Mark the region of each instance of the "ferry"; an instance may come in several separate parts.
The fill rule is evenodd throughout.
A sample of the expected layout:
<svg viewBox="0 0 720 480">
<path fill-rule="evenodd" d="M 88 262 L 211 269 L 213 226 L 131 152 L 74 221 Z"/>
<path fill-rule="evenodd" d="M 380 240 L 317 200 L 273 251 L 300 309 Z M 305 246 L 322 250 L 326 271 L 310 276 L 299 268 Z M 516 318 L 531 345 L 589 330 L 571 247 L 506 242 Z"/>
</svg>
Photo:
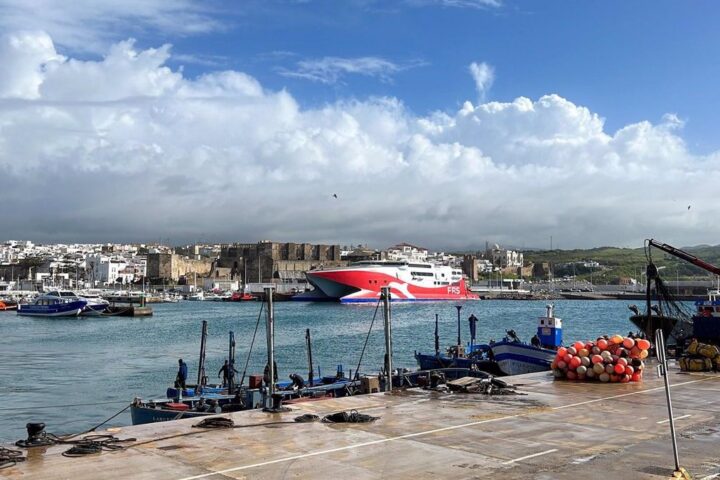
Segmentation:
<svg viewBox="0 0 720 480">
<path fill-rule="evenodd" d="M 313 286 L 315 290 L 293 297 L 294 300 L 327 301 L 338 301 L 346 303 L 376 302 L 380 297 L 382 287 L 390 287 L 392 301 L 442 301 L 479 300 L 479 296 L 469 291 L 462 275 L 462 271 L 454 267 L 422 262 L 392 261 L 359 261 L 344 267 L 312 270 L 306 273 L 308 282 Z"/>
</svg>

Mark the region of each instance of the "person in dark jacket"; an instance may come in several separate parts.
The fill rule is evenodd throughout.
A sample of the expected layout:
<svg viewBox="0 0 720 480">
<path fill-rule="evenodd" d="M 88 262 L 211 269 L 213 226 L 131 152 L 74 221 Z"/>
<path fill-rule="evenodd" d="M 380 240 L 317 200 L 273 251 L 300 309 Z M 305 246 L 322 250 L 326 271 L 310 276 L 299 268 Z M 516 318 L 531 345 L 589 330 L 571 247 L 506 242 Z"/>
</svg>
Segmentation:
<svg viewBox="0 0 720 480">
<path fill-rule="evenodd" d="M 229 385 L 229 380 L 234 374 L 239 372 L 233 368 L 231 368 L 228 360 L 225 360 L 224 364 L 221 368 L 218 373 L 218 377 L 222 376 L 223 382 L 223 386 Z"/>
<path fill-rule="evenodd" d="M 179 359 L 178 362 L 179 367 L 178 370 L 175 384 L 176 388 L 186 389 L 186 383 L 188 372 L 188 368 L 186 363 L 181 359 Z"/>
</svg>

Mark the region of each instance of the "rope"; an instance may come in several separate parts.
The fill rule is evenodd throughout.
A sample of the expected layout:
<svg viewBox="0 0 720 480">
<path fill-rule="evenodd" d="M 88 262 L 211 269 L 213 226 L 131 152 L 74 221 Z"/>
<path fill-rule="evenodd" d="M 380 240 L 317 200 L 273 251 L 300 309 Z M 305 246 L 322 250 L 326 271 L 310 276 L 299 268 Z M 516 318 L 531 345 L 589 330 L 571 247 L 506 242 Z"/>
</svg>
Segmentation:
<svg viewBox="0 0 720 480">
<path fill-rule="evenodd" d="M 313 422 L 319 420 L 319 416 L 312 414 L 305 414 L 294 418 L 296 419 L 293 420 L 298 423 L 308 423 Z"/>
<path fill-rule="evenodd" d="M 62 453 L 63 456 L 70 457 L 77 457 L 92 454 L 99 454 L 104 450 L 109 451 L 124 450 L 125 446 L 118 444 L 122 442 L 135 442 L 136 438 L 120 439 L 111 435 L 90 435 L 81 439 L 74 441 L 63 441 L 58 443 L 70 443 L 74 446 Z"/>
<path fill-rule="evenodd" d="M 235 426 L 233 420 L 229 418 L 223 417 L 213 417 L 204 419 L 196 424 L 192 425 L 193 428 L 232 428 Z"/>
<path fill-rule="evenodd" d="M 354 379 L 352 380 L 357 380 L 359 377 L 359 371 L 362 360 L 369 340 L 379 307 L 380 305 L 381 299 L 378 299 L 372 320 L 366 337 L 356 369 Z"/>
<path fill-rule="evenodd" d="M 256 336 L 258 330 L 261 317 L 264 306 L 264 302 L 262 302 L 252 339 L 249 351 L 247 357 L 244 369 L 240 380 L 239 387 L 243 385 L 249 363 Z"/>
<path fill-rule="evenodd" d="M 356 410 L 352 410 L 349 412 L 339 412 L 324 416 L 321 422 L 328 423 L 367 423 L 375 421 L 381 417 L 375 417 L 365 414 L 361 414 Z"/>
<path fill-rule="evenodd" d="M 26 460 L 26 458 L 21 451 L 17 450 L 0 447 L 0 469 L 8 467 L 13 466 L 18 463 Z"/>
<path fill-rule="evenodd" d="M 63 437 L 65 439 L 73 438 L 74 437 L 95 431 L 96 429 L 105 424 L 119 415 L 131 407 L 132 404 L 128 404 L 122 409 L 101 423 L 83 432 Z"/>
</svg>

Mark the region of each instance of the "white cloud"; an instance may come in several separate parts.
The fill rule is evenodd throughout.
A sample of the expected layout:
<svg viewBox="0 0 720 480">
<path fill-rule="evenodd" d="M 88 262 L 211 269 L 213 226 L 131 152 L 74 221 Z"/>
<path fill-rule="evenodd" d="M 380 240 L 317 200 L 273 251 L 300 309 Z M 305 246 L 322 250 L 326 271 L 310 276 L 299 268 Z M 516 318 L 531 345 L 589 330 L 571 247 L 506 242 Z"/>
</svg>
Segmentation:
<svg viewBox="0 0 720 480">
<path fill-rule="evenodd" d="M 327 84 L 335 84 L 345 76 L 350 74 L 374 77 L 386 82 L 391 81 L 392 76 L 404 70 L 424 65 L 424 62 L 413 62 L 405 64 L 398 64 L 379 57 L 368 56 L 355 58 L 325 57 L 318 59 L 309 59 L 298 61 L 294 70 L 280 68 L 279 73 L 285 76 L 305 79 Z"/>
<path fill-rule="evenodd" d="M 129 31 L 139 33 L 147 31 L 186 35 L 208 32 L 223 28 L 219 21 L 212 16 L 209 3 L 192 0 L 125 0 L 121 1 L 105 0 L 0 0 L 0 30 L 11 31 L 20 29 L 27 30 L 41 30 L 49 33 L 56 43 L 76 51 L 96 52 L 105 50 L 110 43 L 120 35 L 126 37 Z"/>
<path fill-rule="evenodd" d="M 192 79 L 166 66 L 172 54 L 168 45 L 139 51 L 130 41 L 115 44 L 99 62 L 61 57 L 45 33 L 25 33 L 8 36 L 0 43 L 0 62 L 18 67 L 0 70 L 0 162 L 4 236 L 41 240 L 146 240 L 160 237 L 192 242 L 200 234 L 220 240 L 254 240 L 265 238 L 292 241 L 368 242 L 379 247 L 402 239 L 442 248 L 481 245 L 487 240 L 526 246 L 544 245 L 551 234 L 565 247 L 607 244 L 638 244 L 649 235 L 674 244 L 716 243 L 720 228 L 705 220 L 720 215 L 720 207 L 697 185 L 714 185 L 720 180 L 720 151 L 707 156 L 692 155 L 682 138 L 682 120 L 667 114 L 659 123 L 639 122 L 608 133 L 600 115 L 557 95 L 475 105 L 467 102 L 456 112 L 416 116 L 396 97 L 342 101 L 311 109 L 300 107 L 290 92 L 266 90 L 255 78 L 238 71 L 214 72 Z"/>
<path fill-rule="evenodd" d="M 486 8 L 497 8 L 502 6 L 502 0 L 406 0 L 408 3 L 418 5 L 439 5 L 444 7 L 459 8 L 485 9 Z"/>
<path fill-rule="evenodd" d="M 492 86 L 495 77 L 494 68 L 485 62 L 479 63 L 473 62 L 468 67 L 475 83 L 478 96 L 482 102 L 485 98 L 487 93 Z"/>
</svg>

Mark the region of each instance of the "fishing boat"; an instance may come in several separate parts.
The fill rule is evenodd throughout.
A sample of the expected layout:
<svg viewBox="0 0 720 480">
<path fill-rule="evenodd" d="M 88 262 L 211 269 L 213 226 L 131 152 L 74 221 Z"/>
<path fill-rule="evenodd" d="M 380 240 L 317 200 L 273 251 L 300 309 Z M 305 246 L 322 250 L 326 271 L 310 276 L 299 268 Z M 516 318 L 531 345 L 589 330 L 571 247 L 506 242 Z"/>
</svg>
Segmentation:
<svg viewBox="0 0 720 480">
<path fill-rule="evenodd" d="M 344 267 L 326 269 L 322 268 L 309 271 L 306 275 L 308 281 L 315 289 L 295 296 L 292 300 L 311 301 L 339 301 L 343 303 L 374 302 L 379 300 L 382 287 L 390 287 L 392 301 L 440 301 L 479 300 L 479 296 L 470 292 L 462 275 L 462 271 L 454 267 L 423 262 L 391 261 L 359 261 Z"/>
<path fill-rule="evenodd" d="M 435 354 L 424 354 L 416 351 L 414 355 L 420 370 L 425 371 L 441 369 L 456 369 L 480 371 L 495 375 L 503 375 L 497 362 L 492 358 L 489 345 L 475 344 L 477 319 L 473 314 L 469 319 L 470 341 L 466 346 L 461 343 L 460 320 L 460 308 L 458 308 L 458 339 L 456 344 L 449 347 L 443 355 L 440 351 L 440 346 L 438 322 L 438 315 L 435 316 Z"/>
<path fill-rule="evenodd" d="M 87 305 L 87 301 L 81 299 L 72 292 L 55 291 L 36 297 L 32 303 L 20 304 L 17 309 L 17 314 L 25 316 L 46 317 L 75 316 L 79 316 Z"/>
<path fill-rule="evenodd" d="M 223 297 L 223 301 L 235 302 L 252 301 L 256 301 L 257 299 L 256 297 L 250 294 L 245 292 L 235 291 L 228 297 Z"/>
<path fill-rule="evenodd" d="M 506 331 L 507 336 L 499 342 L 494 342 L 489 345 L 491 355 L 498 364 L 501 371 L 506 375 L 517 375 L 550 370 L 550 366 L 556 354 L 557 349 L 562 343 L 562 320 L 554 316 L 553 310 L 554 306 L 550 303 L 546 308 L 546 315 L 538 318 L 537 333 L 537 339 L 536 344 L 528 344 L 521 341 L 513 330 Z"/>
</svg>

